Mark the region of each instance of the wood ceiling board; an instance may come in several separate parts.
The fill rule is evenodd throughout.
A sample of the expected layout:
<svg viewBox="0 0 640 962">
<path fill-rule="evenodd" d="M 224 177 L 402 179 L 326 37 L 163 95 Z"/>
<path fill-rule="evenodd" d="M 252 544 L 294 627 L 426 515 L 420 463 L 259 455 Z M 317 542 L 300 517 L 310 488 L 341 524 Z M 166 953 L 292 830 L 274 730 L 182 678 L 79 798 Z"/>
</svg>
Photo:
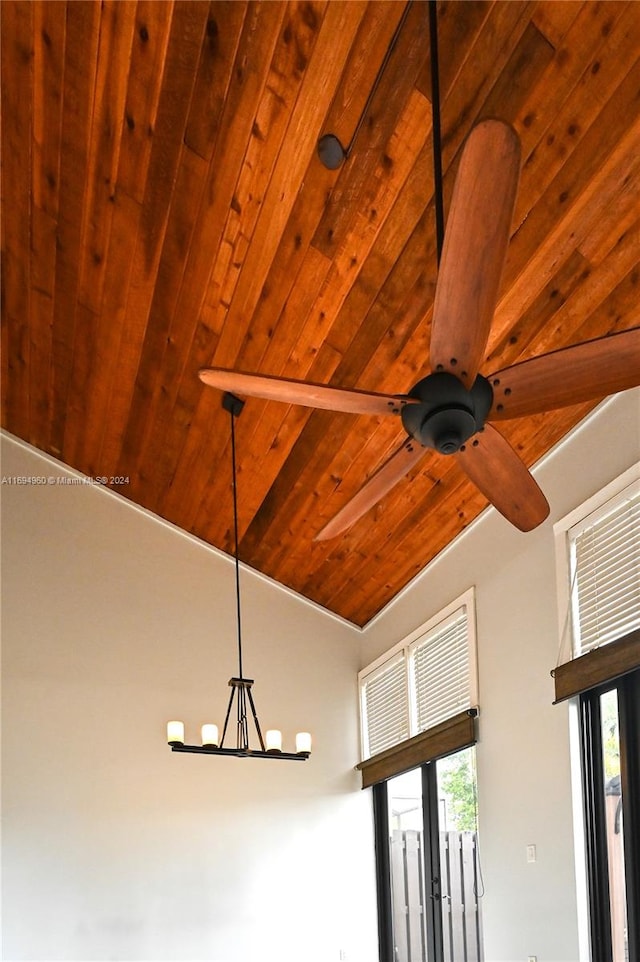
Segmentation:
<svg viewBox="0 0 640 962">
<path fill-rule="evenodd" d="M 343 580 L 334 582 L 335 589 L 327 599 L 328 608 L 349 611 L 349 618 L 359 624 L 366 623 L 376 613 L 374 600 L 386 592 L 387 583 L 408 584 L 422 569 L 422 557 L 424 550 L 424 542 L 427 537 L 435 557 L 461 529 L 461 516 L 467 507 L 466 498 L 471 502 L 467 524 L 487 504 L 477 490 L 469 484 L 456 466 L 451 465 L 438 480 L 437 484 L 422 485 L 411 512 L 404 520 L 403 536 L 397 537 L 395 533 L 386 539 L 375 538 L 373 525 L 368 528 L 368 549 L 375 554 L 375 565 L 371 562 L 365 545 L 364 554 L 368 561 L 352 573 L 345 570 Z M 431 531 L 436 518 L 438 531 Z M 378 525 L 383 522 L 383 517 L 377 516 Z M 407 487 L 411 486 L 411 479 L 407 479 Z"/>
<path fill-rule="evenodd" d="M 30 294 L 29 353 L 29 429 L 33 444 L 46 451 L 49 441 L 49 414 L 51 405 L 50 378 L 55 277 L 55 259 L 49 255 L 55 250 L 56 223 L 54 219 L 34 205 L 31 211 L 31 259 L 32 285 Z M 2 351 L 8 350 L 3 343 Z M 3 371 L 2 377 L 6 382 L 6 376 Z"/>
<path fill-rule="evenodd" d="M 484 22 L 480 31 L 473 38 L 473 44 L 463 61 L 454 83 L 441 104 L 443 170 L 447 169 L 474 123 L 487 116 L 492 106 L 490 96 L 502 73 L 511 62 L 512 51 L 528 27 L 532 3 L 514 2 L 493 4 L 490 15 Z M 439 49 L 439 60 L 445 64 L 450 57 L 456 64 L 460 62 L 456 41 L 452 37 L 452 49 Z M 500 104 L 500 118 L 510 122 L 513 107 Z M 508 95 L 508 90 L 502 84 L 502 88 Z"/>
<path fill-rule="evenodd" d="M 86 183 L 80 241 L 81 253 L 77 294 L 79 304 L 96 314 L 100 313 L 106 269 L 105 255 L 108 247 L 116 188 L 126 92 L 128 70 L 120 67 L 130 62 L 135 20 L 135 4 L 127 1 L 105 3 L 102 12 L 93 95 L 86 176 Z"/>
<path fill-rule="evenodd" d="M 192 233 L 200 202 L 206 186 L 207 163 L 198 155 L 184 148 L 178 167 L 161 255 L 150 305 L 149 318 L 144 337 L 136 377 L 134 394 L 122 439 L 121 456 L 135 474 L 144 459 L 154 424 L 161 425 L 167 423 L 166 409 L 170 407 L 169 385 L 175 382 L 180 369 L 179 360 L 173 365 L 175 336 L 172 324 L 186 270 L 189 253 L 197 242 Z M 165 481 L 163 465 L 154 460 L 154 475 Z M 183 335 L 187 334 L 189 327 L 185 325 Z M 159 455 L 152 447 L 152 454 Z"/>
<path fill-rule="evenodd" d="M 427 372 L 436 265 L 429 56 L 424 5 L 414 4 L 348 161 L 337 171 L 326 170 L 315 155 L 316 138 L 331 131 L 348 144 L 405 6 L 380 2 L 238 2 L 16 3 L 6 0 L 1 6 L 3 111 L 3 269 L 2 388 L 3 422 L 8 430 L 89 475 L 131 475 L 131 484 L 117 491 L 224 550 L 232 550 L 229 421 L 218 392 L 201 385 L 196 371 L 214 362 L 264 373 L 382 392 L 403 392 Z M 478 119 L 493 114 L 512 123 L 522 138 L 523 165 L 507 261 L 482 371 L 486 372 L 588 338 L 637 326 L 640 131 L 637 3 L 488 2 L 438 3 L 445 211 L 465 138 Z M 314 413 L 304 408 L 250 399 L 237 426 L 241 555 L 246 562 L 360 625 L 372 617 L 487 504 L 451 460 L 428 453 L 386 497 L 340 538 L 317 544 L 312 538 L 406 436 L 396 419 Z M 535 463 L 593 404 L 500 424 L 527 464 Z"/>
<path fill-rule="evenodd" d="M 66 20 L 56 15 L 50 4 L 34 3 L 32 7 L 33 25 L 33 108 L 32 205 L 55 218 L 58 212 L 59 171 L 63 92 L 63 76 L 66 32 Z"/>
<path fill-rule="evenodd" d="M 628 75 L 600 117 L 600 122 L 591 126 L 581 141 L 580 148 L 572 151 L 554 179 L 513 237 L 507 256 L 503 284 L 508 299 L 518 298 L 516 313 L 521 313 L 553 274 L 558 261 L 566 257 L 573 244 L 577 220 L 603 210 L 599 203 L 597 180 L 620 139 L 627 136 L 630 116 L 635 118 L 640 91 L 640 63 L 635 63 L 634 76 Z M 634 128 L 630 136 L 638 137 Z M 621 107 L 618 113 L 616 103 Z"/>
<path fill-rule="evenodd" d="M 136 10 L 136 21 L 129 65 L 121 149 L 117 177 L 118 194 L 124 193 L 141 204 L 143 200 L 157 118 L 174 5 L 173 0 L 167 0 L 160 4 L 153 0 L 139 0 Z"/>
<path fill-rule="evenodd" d="M 205 30 L 205 41 L 202 48 L 184 140 L 186 146 L 206 160 L 210 160 L 216 146 L 217 136 L 223 114 L 247 11 L 246 4 L 235 0 L 211 1 Z"/>
<path fill-rule="evenodd" d="M 502 369 L 514 363 L 525 353 L 530 355 L 536 353 L 532 347 L 535 337 L 546 328 L 552 317 L 567 300 L 573 291 L 590 274 L 590 265 L 579 252 L 575 251 L 564 263 L 560 264 L 557 272 L 526 309 L 516 315 L 516 321 L 508 327 L 503 337 L 497 342 L 497 330 L 489 343 L 484 367 L 485 374 Z"/>
<path fill-rule="evenodd" d="M 343 539 L 347 544 L 346 558 L 342 568 L 343 580 L 336 595 L 323 601 L 327 607 L 350 612 L 346 616 L 358 624 L 366 623 L 376 613 L 372 600 L 384 593 L 384 576 L 392 570 L 394 583 L 406 584 L 420 572 L 422 566 L 417 559 L 422 557 L 426 539 L 432 552 L 430 561 L 488 505 L 485 498 L 472 486 L 468 484 L 453 459 L 434 455 L 429 466 L 431 473 L 436 463 L 442 472 L 436 484 L 429 487 L 417 497 L 413 510 L 405 519 L 403 536 L 397 537 L 398 528 L 389 526 L 392 533 L 386 540 L 374 524 L 367 525 L 367 542 L 358 536 L 358 545 L 363 549 L 367 562 L 368 582 L 364 571 L 359 573 L 360 584 L 347 585 L 348 574 L 349 542 L 354 540 L 357 533 L 355 529 Z M 537 435 L 549 447 L 557 441 L 565 431 L 592 407 L 583 405 L 580 409 L 571 409 L 533 419 Z M 530 452 L 521 445 L 521 427 L 529 434 L 525 421 L 501 424 L 500 429 L 520 452 L 527 463 L 531 463 Z M 377 554 L 375 563 L 366 549 Z M 410 490 L 411 481 L 407 480 L 406 485 Z M 364 519 L 358 525 L 365 526 Z"/>
<path fill-rule="evenodd" d="M 332 256 L 343 243 L 351 222 L 358 211 L 370 206 L 370 185 L 381 158 L 385 167 L 390 167 L 394 160 L 383 151 L 398 123 L 398 119 L 403 113 L 419 73 L 424 67 L 428 34 L 425 16 L 427 9 L 425 4 L 415 3 L 408 8 L 408 14 L 402 30 L 391 53 L 370 106 L 367 119 L 358 132 L 349 162 L 342 165 L 338 177 L 312 241 L 313 245 L 327 256 Z"/>
<path fill-rule="evenodd" d="M 469 56 L 473 54 L 474 46 L 480 33 L 493 10 L 494 4 L 485 0 L 468 0 L 464 3 L 437 4 L 438 58 L 438 77 L 441 102 L 446 99 L 455 83 Z M 417 87 L 430 101 L 432 100 L 431 71 L 423 71 L 417 82 Z M 440 52 L 455 50 L 455 56 L 447 55 L 443 56 Z"/>
<path fill-rule="evenodd" d="M 519 195 L 516 202 L 515 223 L 522 223 L 535 200 L 551 182 L 567 155 L 567 143 L 574 144 L 578 130 L 575 122 L 577 103 L 584 98 L 585 88 L 600 72 L 600 58 L 605 57 L 609 63 L 613 61 L 608 53 L 609 33 L 620 24 L 623 13 L 630 8 L 628 4 L 600 4 L 586 3 L 582 8 L 562 46 L 558 48 L 544 73 L 530 91 L 515 124 L 522 140 L 523 158 Z M 589 99 L 578 108 L 580 117 L 586 110 L 597 112 Z M 619 79 L 624 71 L 617 71 L 616 75 Z M 626 16 L 634 17 L 632 8 Z"/>
<path fill-rule="evenodd" d="M 149 424 L 157 420 L 163 422 L 163 411 L 157 409 L 166 398 L 167 390 L 166 385 L 173 382 L 163 367 L 174 343 L 171 328 L 184 280 L 190 251 L 199 249 L 198 238 L 194 237 L 198 214 L 207 184 L 208 163 L 197 153 L 183 145 L 176 157 L 175 178 L 156 281 L 150 305 L 152 325 L 145 331 L 136 378 L 136 388 L 123 438 L 122 455 L 135 473 L 149 439 Z M 193 81 L 194 89 L 201 74 L 203 61 L 211 58 L 210 32 L 212 22 L 210 18 L 198 24 L 198 35 L 202 29 L 207 40 L 203 43 L 197 75 Z M 207 279 L 193 279 L 191 288 L 197 292 Z M 159 464 L 153 477 L 165 477 Z M 185 316 L 191 318 L 193 312 L 189 311 Z"/>
<path fill-rule="evenodd" d="M 85 358 L 91 364 L 91 390 L 86 393 L 75 439 L 75 462 L 89 476 L 94 477 L 106 471 L 109 476 L 118 474 L 117 462 L 108 463 L 102 456 L 104 434 L 113 417 L 112 400 L 122 377 L 119 362 L 122 337 L 127 325 L 128 293 L 134 261 L 137 238 L 142 212 L 142 205 L 124 192 L 118 192 L 114 207 L 108 250 L 106 256 L 109 266 L 105 279 L 102 313 L 109 323 L 99 322 Z"/>
<path fill-rule="evenodd" d="M 2 8 L 2 56 L 1 73 L 3 94 L 2 127 L 2 198 L 4 215 L 2 219 L 2 266 L 3 308 L 7 323 L 3 339 L 2 401 L 9 418 L 20 436 L 29 436 L 29 380 L 29 333 L 31 289 L 29 235 L 27 231 L 31 214 L 31 161 L 32 151 L 30 137 L 32 102 L 31 37 L 33 29 L 31 6 L 8 4 Z"/>
<path fill-rule="evenodd" d="M 68 11 L 65 40 L 64 91 L 62 107 L 61 152 L 58 168 L 60 181 L 55 254 L 55 286 L 52 339 L 51 390 L 49 437 L 49 451 L 58 457 L 63 457 L 67 397 L 72 364 L 80 272 L 84 192 L 90 149 L 89 133 L 93 104 L 93 86 L 95 77 L 100 24 L 99 10 L 92 4 L 76 4 Z M 43 91 L 44 98 L 48 101 L 48 91 Z"/>
<path fill-rule="evenodd" d="M 556 2 L 548 4 L 538 4 L 532 14 L 532 21 L 549 40 L 557 50 L 560 50 L 567 34 L 576 20 L 583 12 L 585 7 L 596 6 L 588 0 L 556 0 Z"/>
<path fill-rule="evenodd" d="M 364 8 L 361 4 L 328 4 L 324 21 L 302 82 L 308 92 L 307 97 L 299 97 L 292 111 L 287 132 L 289 151 L 279 154 L 247 254 L 242 264 L 237 293 L 230 307 L 221 337 L 212 360 L 214 365 L 223 367 L 233 365 L 237 357 L 238 333 L 245 333 L 258 301 L 268 273 L 270 261 L 276 251 L 315 146 L 325 107 L 324 99 L 318 92 L 332 87 L 341 73 L 341 58 L 347 55 Z"/>
<path fill-rule="evenodd" d="M 111 393 L 109 408 L 109 419 L 102 437 L 100 460 L 114 473 L 126 473 L 126 466 L 120 460 L 124 434 L 132 403 L 139 397 L 138 371 L 146 337 L 152 300 L 157 280 L 179 166 L 184 152 L 183 141 L 186 120 L 197 70 L 200 45 L 206 28 L 207 4 L 181 2 L 175 5 L 163 71 L 163 86 L 159 101 L 135 251 L 131 271 L 124 329 L 120 340 L 117 366 L 118 376 Z"/>
<path fill-rule="evenodd" d="M 615 312 L 615 319 L 607 321 L 603 307 L 606 298 L 614 296 L 618 283 L 624 288 L 635 283 L 634 278 L 637 274 L 640 248 L 640 223 L 636 223 L 634 227 L 622 237 L 607 259 L 586 274 L 564 303 L 560 305 L 548 324 L 531 343 L 527 356 L 537 356 L 558 347 L 593 339 L 613 331 L 637 326 L 638 317 L 637 306 L 630 300 L 622 313 Z"/>
<path fill-rule="evenodd" d="M 66 20 L 56 15 L 50 4 L 32 4 L 33 28 L 33 82 L 31 231 L 31 289 L 29 311 L 29 380 L 29 430 L 35 446 L 46 449 L 49 442 L 49 416 L 52 404 L 50 375 L 56 270 L 56 239 L 59 204 L 64 60 L 66 33 Z M 25 89 L 18 84 L 16 88 L 24 96 Z"/>
</svg>

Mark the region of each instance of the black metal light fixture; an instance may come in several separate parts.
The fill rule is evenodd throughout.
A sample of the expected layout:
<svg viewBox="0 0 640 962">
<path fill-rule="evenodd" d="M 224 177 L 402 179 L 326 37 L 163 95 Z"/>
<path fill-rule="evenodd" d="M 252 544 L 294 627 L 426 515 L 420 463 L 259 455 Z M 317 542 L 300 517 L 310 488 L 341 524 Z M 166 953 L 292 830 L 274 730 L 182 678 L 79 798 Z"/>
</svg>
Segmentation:
<svg viewBox="0 0 640 962">
<path fill-rule="evenodd" d="M 311 735 L 307 732 L 299 732 L 296 736 L 296 752 L 282 752 L 282 736 L 279 730 L 267 730 L 263 738 L 252 694 L 253 679 L 244 677 L 243 672 L 238 537 L 235 440 L 235 418 L 239 416 L 244 406 L 244 402 L 230 393 L 224 393 L 222 407 L 229 412 L 231 417 L 231 440 L 232 462 L 236 601 L 238 657 L 238 675 L 228 680 L 231 690 L 221 739 L 218 733 L 218 726 L 214 724 L 204 724 L 201 729 L 202 741 L 200 745 L 184 744 L 184 724 L 180 721 L 169 721 L 167 725 L 167 739 L 172 751 L 241 757 L 253 757 L 304 761 L 309 757 L 311 750 Z M 234 747 L 225 747 L 225 741 L 235 700 L 236 710 L 236 743 Z M 260 749 L 251 749 L 249 741 L 249 728 L 248 707 L 251 712 Z"/>
</svg>

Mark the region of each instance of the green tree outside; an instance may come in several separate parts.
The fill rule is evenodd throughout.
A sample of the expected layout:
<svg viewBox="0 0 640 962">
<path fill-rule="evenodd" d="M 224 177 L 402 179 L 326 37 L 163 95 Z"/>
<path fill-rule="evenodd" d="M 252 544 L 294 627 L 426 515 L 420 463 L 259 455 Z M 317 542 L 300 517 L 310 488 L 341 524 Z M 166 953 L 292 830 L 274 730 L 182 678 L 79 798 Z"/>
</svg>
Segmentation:
<svg viewBox="0 0 640 962">
<path fill-rule="evenodd" d="M 449 827 L 458 831 L 477 831 L 477 797 L 474 758 L 472 749 L 468 749 L 442 761 L 439 765 L 439 783 L 440 795 L 445 797 L 447 808 L 447 820 L 452 823 Z"/>
</svg>

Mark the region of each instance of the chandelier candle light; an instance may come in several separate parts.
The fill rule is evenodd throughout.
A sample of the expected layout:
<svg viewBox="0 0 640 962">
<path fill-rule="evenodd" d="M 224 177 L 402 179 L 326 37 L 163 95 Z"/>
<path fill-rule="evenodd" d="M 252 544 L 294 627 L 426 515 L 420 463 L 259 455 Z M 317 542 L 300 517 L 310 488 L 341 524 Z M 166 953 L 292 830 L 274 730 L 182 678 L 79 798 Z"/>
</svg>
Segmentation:
<svg viewBox="0 0 640 962">
<path fill-rule="evenodd" d="M 207 723 L 201 727 L 201 745 L 185 745 L 184 724 L 180 721 L 169 721 L 167 725 L 167 740 L 172 751 L 245 757 L 253 757 L 305 761 L 309 757 L 311 750 L 311 735 L 307 732 L 299 732 L 296 736 L 296 752 L 282 752 L 282 733 L 275 729 L 267 730 L 263 739 L 252 694 L 253 679 L 243 677 L 238 540 L 235 439 L 235 419 L 242 411 L 244 402 L 230 393 L 224 393 L 222 407 L 229 412 L 231 417 L 231 436 L 235 562 L 236 604 L 238 652 L 238 676 L 229 679 L 231 690 L 221 739 L 217 725 Z M 224 743 L 235 699 L 236 705 L 236 747 L 225 747 Z M 248 706 L 251 710 L 260 749 L 251 749 L 249 743 L 249 722 L 247 712 Z"/>
</svg>

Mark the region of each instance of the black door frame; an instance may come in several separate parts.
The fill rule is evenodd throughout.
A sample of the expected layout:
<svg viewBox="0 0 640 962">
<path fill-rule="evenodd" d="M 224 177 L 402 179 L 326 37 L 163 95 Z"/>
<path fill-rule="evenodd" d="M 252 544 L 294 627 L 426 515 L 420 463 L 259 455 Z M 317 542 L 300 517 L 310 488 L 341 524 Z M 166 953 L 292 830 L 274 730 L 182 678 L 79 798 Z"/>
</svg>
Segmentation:
<svg viewBox="0 0 640 962">
<path fill-rule="evenodd" d="M 444 949 L 443 942 L 441 873 L 440 854 L 440 832 L 436 760 L 422 765 L 422 791 L 425 852 L 425 915 L 427 946 L 427 957 L 434 962 L 444 962 Z M 429 894 L 429 882 L 432 887 Z"/>
<path fill-rule="evenodd" d="M 379 956 L 380 962 L 395 962 L 393 930 L 391 887 L 390 883 L 391 871 L 390 851 L 388 834 L 389 828 L 387 781 L 373 784 L 374 838 L 375 846 L 376 880 L 378 919 Z"/>
<path fill-rule="evenodd" d="M 616 689 L 618 697 L 621 778 L 627 911 L 628 959 L 640 958 L 640 669 L 617 680 L 605 683 L 580 695 L 580 733 L 583 800 L 585 819 L 585 840 L 592 962 L 612 962 L 611 923 L 602 747 L 600 699 L 603 694 Z"/>
<path fill-rule="evenodd" d="M 444 962 L 443 929 L 442 925 L 438 795 L 436 761 L 431 761 L 418 766 L 422 779 L 422 792 L 425 886 L 425 919 L 427 951 L 429 962 Z M 373 796 L 379 947 L 379 962 L 396 962 L 395 958 L 391 890 L 391 871 L 389 842 L 388 782 L 384 781 L 373 785 Z"/>
</svg>

